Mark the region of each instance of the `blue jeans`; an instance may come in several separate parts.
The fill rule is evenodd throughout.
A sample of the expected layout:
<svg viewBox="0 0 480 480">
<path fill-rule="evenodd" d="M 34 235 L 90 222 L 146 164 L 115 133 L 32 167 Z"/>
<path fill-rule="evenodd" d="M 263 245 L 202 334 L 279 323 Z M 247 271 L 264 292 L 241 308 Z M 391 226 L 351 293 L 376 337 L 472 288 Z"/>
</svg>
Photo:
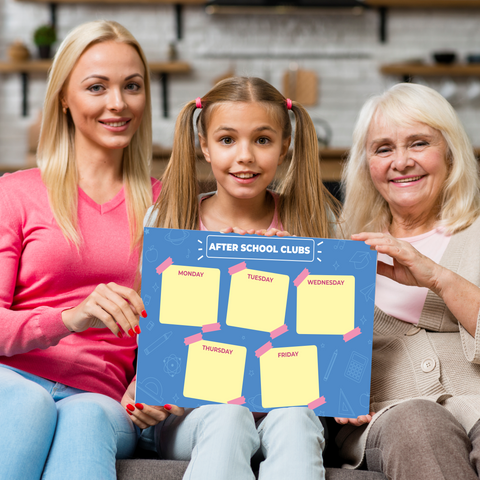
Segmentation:
<svg viewBox="0 0 480 480">
<path fill-rule="evenodd" d="M 188 409 L 183 417 L 170 416 L 154 428 L 154 441 L 158 452 L 163 459 L 191 460 L 183 480 L 225 480 L 254 480 L 255 477 L 250 466 L 251 457 L 256 453 L 265 459 L 260 465 L 259 480 L 290 480 L 294 478 L 300 480 L 325 480 L 322 452 L 325 444 L 322 424 L 312 411 L 305 407 L 282 408 L 271 411 L 256 427 L 252 414 L 247 408 L 235 405 L 208 405 L 193 409 Z M 151 440 L 153 429 L 144 430 L 145 442 Z"/>
<path fill-rule="evenodd" d="M 116 480 L 115 458 L 127 458 L 133 454 L 137 442 L 138 431 L 120 403 L 105 395 L 90 393 L 47 380 L 43 378 L 0 364 L 0 403 L 2 410 L 0 417 L 0 480 L 66 480 Z"/>
</svg>

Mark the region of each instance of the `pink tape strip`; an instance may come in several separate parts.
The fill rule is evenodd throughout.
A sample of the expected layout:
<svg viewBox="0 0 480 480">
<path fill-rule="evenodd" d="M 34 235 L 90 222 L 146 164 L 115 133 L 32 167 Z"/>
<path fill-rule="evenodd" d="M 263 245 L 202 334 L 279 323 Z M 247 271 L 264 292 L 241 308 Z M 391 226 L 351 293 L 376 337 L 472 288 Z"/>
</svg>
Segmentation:
<svg viewBox="0 0 480 480">
<path fill-rule="evenodd" d="M 195 343 L 202 340 L 203 338 L 201 333 L 200 333 L 184 338 L 184 341 L 185 345 L 189 345 L 193 343 Z"/>
<path fill-rule="evenodd" d="M 264 354 L 269 351 L 272 347 L 272 343 L 270 342 L 268 342 L 265 344 L 257 350 L 255 351 L 255 355 L 259 358 Z"/>
<path fill-rule="evenodd" d="M 347 342 L 356 337 L 362 333 L 360 327 L 356 327 L 356 328 L 349 332 L 344 335 L 343 336 L 344 341 Z"/>
<path fill-rule="evenodd" d="M 306 267 L 296 278 L 293 283 L 297 287 L 301 284 L 310 273 Z"/>
<path fill-rule="evenodd" d="M 236 399 L 231 400 L 227 402 L 229 404 L 242 405 L 246 403 L 245 398 L 243 396 Z"/>
<path fill-rule="evenodd" d="M 215 331 L 217 331 L 221 329 L 221 324 L 217 322 L 217 323 L 203 325 L 202 328 L 202 332 L 205 333 Z"/>
<path fill-rule="evenodd" d="M 160 275 L 164 271 L 170 266 L 173 264 L 173 261 L 171 257 L 169 257 L 157 267 L 156 272 Z"/>
<path fill-rule="evenodd" d="M 288 328 L 286 324 L 285 324 L 280 327 L 270 332 L 270 335 L 272 339 L 274 339 L 283 334 L 287 332 L 288 332 Z"/>
<path fill-rule="evenodd" d="M 313 410 L 318 407 L 326 403 L 325 397 L 323 396 L 315 400 L 308 404 L 308 408 Z"/>
<path fill-rule="evenodd" d="M 229 274 L 232 275 L 241 271 L 247 268 L 246 266 L 246 262 L 245 261 L 233 266 L 228 269 Z"/>
</svg>

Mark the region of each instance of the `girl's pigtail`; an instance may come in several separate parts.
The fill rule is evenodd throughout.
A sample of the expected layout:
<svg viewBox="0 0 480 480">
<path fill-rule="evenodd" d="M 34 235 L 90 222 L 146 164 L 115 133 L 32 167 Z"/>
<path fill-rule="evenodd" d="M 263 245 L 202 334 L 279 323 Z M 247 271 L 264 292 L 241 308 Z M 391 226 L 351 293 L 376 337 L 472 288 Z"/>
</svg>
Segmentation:
<svg viewBox="0 0 480 480">
<path fill-rule="evenodd" d="M 300 236 L 309 236 L 327 238 L 336 236 L 335 229 L 340 208 L 338 202 L 328 191 L 323 184 L 321 174 L 318 143 L 315 127 L 307 111 L 298 102 L 292 102 L 292 110 L 295 115 L 295 134 L 292 159 L 285 178 L 281 185 L 279 210 L 282 223 L 285 229 L 291 233 Z"/>
<path fill-rule="evenodd" d="M 197 106 L 195 101 L 191 101 L 183 108 L 176 121 L 172 153 L 166 169 L 162 177 L 162 189 L 153 210 L 156 215 L 155 227 L 167 228 L 190 229 L 194 230 L 198 228 L 199 213 L 197 196 L 198 192 L 198 184 L 196 176 L 195 132 L 193 118 Z"/>
</svg>

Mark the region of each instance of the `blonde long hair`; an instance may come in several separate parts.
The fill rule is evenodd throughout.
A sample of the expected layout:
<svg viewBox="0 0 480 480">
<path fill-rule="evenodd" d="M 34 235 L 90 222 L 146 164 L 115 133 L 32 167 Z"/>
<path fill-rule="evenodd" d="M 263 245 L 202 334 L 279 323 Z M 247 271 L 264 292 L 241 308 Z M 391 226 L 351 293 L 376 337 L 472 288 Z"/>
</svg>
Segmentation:
<svg viewBox="0 0 480 480">
<path fill-rule="evenodd" d="M 367 137 L 370 126 L 377 115 L 382 115 L 386 122 L 399 126 L 419 122 L 437 130 L 441 133 L 447 145 L 446 157 L 449 164 L 449 174 L 443 187 L 440 212 L 437 225 L 444 228 L 447 233 L 455 233 L 471 225 L 480 213 L 480 184 L 477 160 L 467 135 L 454 109 L 441 95 L 432 89 L 421 85 L 404 83 L 396 85 L 381 95 L 375 96 L 367 101 L 360 112 L 353 135 L 353 143 L 343 175 L 342 186 L 345 200 L 342 214 L 345 235 L 349 238 L 352 233 L 359 233 L 363 231 L 385 231 L 393 220 L 387 203 L 376 189 L 370 175 L 366 146 Z"/>
<path fill-rule="evenodd" d="M 124 149 L 122 165 L 132 247 L 138 243 L 142 234 L 142 223 L 145 213 L 152 201 L 152 190 L 150 176 L 152 133 L 150 85 L 150 77 L 148 64 L 142 49 L 137 41 L 125 27 L 113 21 L 94 21 L 79 26 L 70 32 L 60 46 L 55 56 L 49 75 L 46 97 L 44 103 L 43 116 L 37 158 L 43 181 L 47 188 L 50 204 L 54 217 L 66 239 L 78 247 L 81 242 L 81 234 L 78 230 L 77 213 L 78 197 L 74 139 L 75 135 L 75 128 L 69 112 L 63 115 L 60 97 L 63 88 L 78 59 L 88 47 L 101 42 L 114 41 L 130 45 L 137 51 L 145 68 L 145 82 L 146 103 L 142 121 L 128 146 Z"/>
<path fill-rule="evenodd" d="M 279 217 L 284 228 L 292 234 L 301 236 L 328 237 L 335 236 L 336 217 L 338 210 L 337 202 L 324 187 L 321 179 L 318 142 L 314 125 L 306 110 L 296 102 L 292 102 L 292 110 L 295 116 L 296 124 L 292 159 L 285 178 L 279 185 Z M 172 155 L 162 179 L 162 191 L 154 207 L 156 217 L 155 226 L 166 228 L 197 229 L 199 225 L 198 184 L 196 174 L 195 130 L 193 121 L 197 102 L 191 101 L 181 110 L 176 123 Z M 283 129 L 283 139 L 291 136 L 292 128 L 286 104 L 286 99 L 270 84 L 259 78 L 233 77 L 220 82 L 201 99 L 202 109 L 197 119 L 198 132 L 205 137 L 214 106 L 231 102 L 253 102 L 262 104 L 275 115 Z"/>
</svg>

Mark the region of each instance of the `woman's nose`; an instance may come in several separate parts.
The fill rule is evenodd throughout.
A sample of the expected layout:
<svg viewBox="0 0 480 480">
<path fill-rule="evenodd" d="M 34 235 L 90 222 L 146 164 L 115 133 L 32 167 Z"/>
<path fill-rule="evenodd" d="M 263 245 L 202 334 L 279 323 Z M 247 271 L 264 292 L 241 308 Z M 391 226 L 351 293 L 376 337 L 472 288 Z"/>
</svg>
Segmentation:
<svg viewBox="0 0 480 480">
<path fill-rule="evenodd" d="M 119 112 L 123 111 L 126 107 L 126 103 L 123 97 L 123 96 L 122 92 L 118 89 L 112 89 L 108 98 L 108 103 L 107 108 L 111 111 Z"/>
<path fill-rule="evenodd" d="M 398 171 L 402 171 L 409 167 L 413 167 L 415 165 L 415 161 L 411 157 L 411 153 L 407 150 L 396 150 L 391 166 L 394 169 Z"/>
</svg>

